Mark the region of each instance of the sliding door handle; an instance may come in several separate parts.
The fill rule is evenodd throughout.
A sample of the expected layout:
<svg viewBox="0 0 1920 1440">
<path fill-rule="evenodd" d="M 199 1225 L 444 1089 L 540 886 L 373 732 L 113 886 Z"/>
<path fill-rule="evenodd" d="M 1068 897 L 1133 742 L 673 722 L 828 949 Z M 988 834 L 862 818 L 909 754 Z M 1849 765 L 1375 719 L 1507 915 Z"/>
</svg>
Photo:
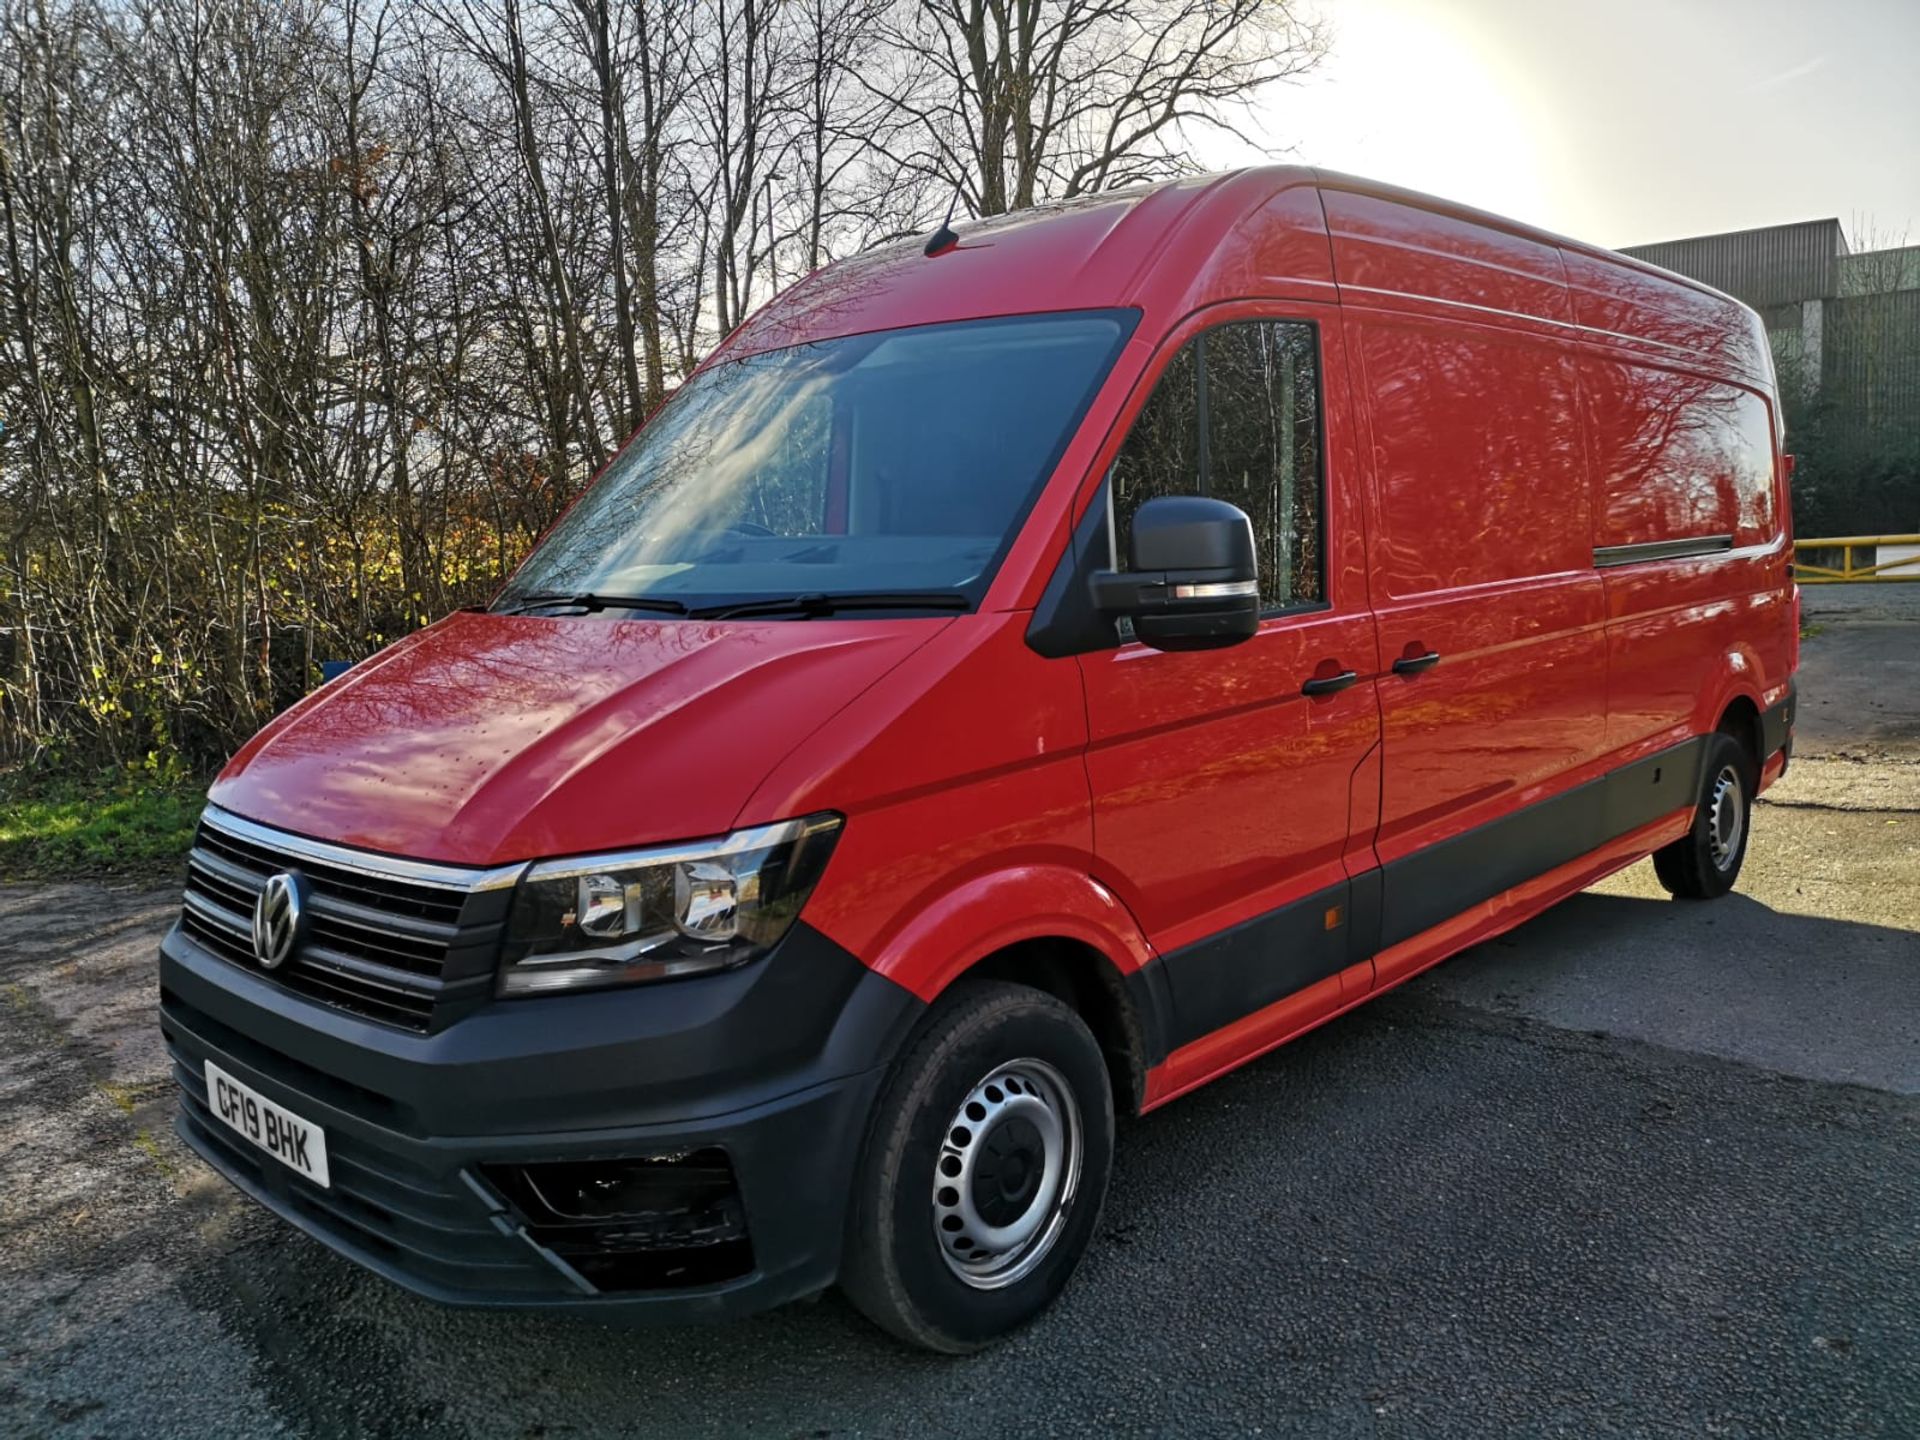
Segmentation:
<svg viewBox="0 0 1920 1440">
<path fill-rule="evenodd" d="M 1311 678 L 1304 682 L 1301 688 L 1301 694 L 1308 696 L 1316 696 L 1334 693 L 1343 690 L 1356 683 L 1359 677 L 1356 671 L 1350 669 L 1328 676 Z"/>
<path fill-rule="evenodd" d="M 1437 664 L 1441 658 L 1439 652 L 1430 650 L 1423 654 L 1412 656 L 1404 656 L 1394 661 L 1391 667 L 1394 673 L 1404 675 L 1419 673 Z"/>
</svg>

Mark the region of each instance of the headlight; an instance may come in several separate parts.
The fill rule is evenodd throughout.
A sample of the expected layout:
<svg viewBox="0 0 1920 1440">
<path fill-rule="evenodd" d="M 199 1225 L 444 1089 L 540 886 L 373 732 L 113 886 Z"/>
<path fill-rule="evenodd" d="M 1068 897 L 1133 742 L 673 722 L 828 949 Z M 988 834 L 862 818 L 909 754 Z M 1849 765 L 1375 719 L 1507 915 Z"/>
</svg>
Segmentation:
<svg viewBox="0 0 1920 1440">
<path fill-rule="evenodd" d="M 498 986 L 501 996 L 514 996 L 654 980 L 731 968 L 764 953 L 787 932 L 819 878 L 840 830 L 840 816 L 821 814 L 737 832 L 718 841 L 603 856 L 542 862 L 531 867 L 516 889 L 509 917 Z"/>
</svg>

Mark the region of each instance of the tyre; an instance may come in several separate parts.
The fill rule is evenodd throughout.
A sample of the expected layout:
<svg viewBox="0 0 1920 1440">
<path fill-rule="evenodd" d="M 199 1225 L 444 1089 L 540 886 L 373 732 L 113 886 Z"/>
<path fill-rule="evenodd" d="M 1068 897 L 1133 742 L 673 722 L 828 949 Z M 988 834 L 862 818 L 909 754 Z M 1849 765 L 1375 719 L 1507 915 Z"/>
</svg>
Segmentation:
<svg viewBox="0 0 1920 1440">
<path fill-rule="evenodd" d="M 1701 793 L 1691 828 L 1686 835 L 1654 853 L 1656 875 L 1669 894 L 1682 899 L 1712 899 L 1729 892 L 1738 878 L 1750 836 L 1752 804 L 1757 780 L 1755 761 L 1741 741 L 1723 731 L 1709 737 L 1702 769 Z"/>
<path fill-rule="evenodd" d="M 963 982 L 930 1010 L 883 1088 L 856 1176 L 841 1286 L 854 1304 L 875 1323 L 911 1344 L 954 1355 L 978 1350 L 1030 1320 L 1057 1297 L 1086 1250 L 1099 1219 L 1111 1167 L 1114 1127 L 1112 1092 L 1102 1052 L 1082 1019 L 1064 1003 L 1042 991 L 1003 982 Z"/>
</svg>

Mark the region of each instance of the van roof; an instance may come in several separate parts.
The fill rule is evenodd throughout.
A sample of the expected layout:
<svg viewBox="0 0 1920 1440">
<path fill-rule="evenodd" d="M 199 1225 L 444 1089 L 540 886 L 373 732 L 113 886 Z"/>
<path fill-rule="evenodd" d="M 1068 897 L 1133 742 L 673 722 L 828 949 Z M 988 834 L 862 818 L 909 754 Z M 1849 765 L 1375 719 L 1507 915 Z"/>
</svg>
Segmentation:
<svg viewBox="0 0 1920 1440">
<path fill-rule="evenodd" d="M 925 234 L 891 242 L 817 270 L 754 313 L 724 344 L 714 358 L 729 358 L 805 341 L 899 326 L 1053 310 L 1107 308 L 1132 304 L 1143 273 L 1194 211 L 1225 189 L 1250 198 L 1311 179 L 1310 171 L 1277 168 L 1192 177 L 1050 202 L 986 220 L 956 223 L 959 243 L 933 256 L 925 255 Z"/>
<path fill-rule="evenodd" d="M 1162 320 L 1245 290 L 1246 269 L 1303 296 L 1357 283 L 1432 299 L 1477 301 L 1473 286 L 1450 294 L 1444 275 L 1447 265 L 1529 276 L 1542 300 L 1530 305 L 1523 291 L 1501 291 L 1496 307 L 1716 359 L 1759 383 L 1771 382 L 1770 364 L 1755 353 L 1759 317 L 1718 290 L 1643 261 L 1464 205 L 1371 180 L 1303 166 L 1280 165 L 1195 176 L 1078 197 L 958 226 L 958 243 L 928 257 L 923 235 L 892 242 L 817 270 L 757 311 L 714 352 L 709 363 L 789 345 L 882 329 L 1042 311 L 1137 307 L 1149 312 L 1174 307 Z M 1392 266 L 1392 255 L 1417 253 L 1439 264 Z"/>
</svg>

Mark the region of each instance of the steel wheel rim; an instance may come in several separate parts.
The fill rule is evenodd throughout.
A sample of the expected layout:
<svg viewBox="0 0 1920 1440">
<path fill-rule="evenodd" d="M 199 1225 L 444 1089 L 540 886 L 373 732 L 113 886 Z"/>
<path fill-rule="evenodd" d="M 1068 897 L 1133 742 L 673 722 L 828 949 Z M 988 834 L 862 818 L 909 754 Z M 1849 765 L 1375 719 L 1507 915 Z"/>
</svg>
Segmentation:
<svg viewBox="0 0 1920 1440">
<path fill-rule="evenodd" d="M 939 1250 L 952 1273 L 971 1288 L 989 1290 L 1012 1285 L 1032 1272 L 1058 1241 L 1077 1190 L 1082 1167 L 1083 1129 L 1078 1098 L 1060 1071 L 1042 1060 L 1024 1058 L 1001 1064 L 973 1086 L 947 1124 L 933 1172 L 932 1223 Z"/>
<path fill-rule="evenodd" d="M 1739 847 L 1743 835 L 1745 819 L 1741 781 L 1735 767 L 1730 764 L 1722 767 L 1715 779 L 1708 797 L 1708 838 L 1710 855 L 1717 869 L 1724 871 L 1730 867 Z"/>
</svg>

